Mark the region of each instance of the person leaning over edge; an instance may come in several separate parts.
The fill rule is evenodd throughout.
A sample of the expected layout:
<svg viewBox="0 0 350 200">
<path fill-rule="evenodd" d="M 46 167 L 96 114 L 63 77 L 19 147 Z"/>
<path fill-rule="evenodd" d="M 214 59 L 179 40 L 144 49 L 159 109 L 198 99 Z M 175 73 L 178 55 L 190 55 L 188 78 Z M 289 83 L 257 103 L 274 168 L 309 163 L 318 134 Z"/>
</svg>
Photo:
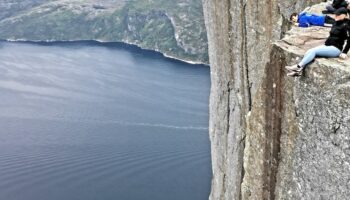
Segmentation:
<svg viewBox="0 0 350 200">
<path fill-rule="evenodd" d="M 290 21 L 295 25 L 301 27 L 320 26 L 325 26 L 325 24 L 334 24 L 335 22 L 335 21 L 332 17 L 325 15 L 307 14 L 309 13 L 303 12 L 299 14 L 295 13 L 293 13 L 290 17 Z"/>
<path fill-rule="evenodd" d="M 307 65 L 315 59 L 315 57 L 323 57 L 332 58 L 339 57 L 343 59 L 347 59 L 347 54 L 350 48 L 350 44 L 349 29 L 348 22 L 345 20 L 347 16 L 347 9 L 343 8 L 339 8 L 341 9 L 336 10 L 335 23 L 332 27 L 329 36 L 325 42 L 325 45 L 319 46 L 308 50 L 300 63 L 296 65 L 284 67 L 288 70 L 288 76 L 300 76 Z M 344 49 L 343 48 L 345 41 L 348 41 Z"/>
</svg>

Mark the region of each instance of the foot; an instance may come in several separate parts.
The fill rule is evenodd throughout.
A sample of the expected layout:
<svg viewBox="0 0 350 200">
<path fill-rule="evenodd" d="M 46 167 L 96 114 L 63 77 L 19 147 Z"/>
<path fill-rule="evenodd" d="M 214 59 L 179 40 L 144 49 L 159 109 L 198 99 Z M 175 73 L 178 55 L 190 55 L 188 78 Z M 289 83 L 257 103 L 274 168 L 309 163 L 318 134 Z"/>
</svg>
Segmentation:
<svg viewBox="0 0 350 200">
<path fill-rule="evenodd" d="M 287 72 L 287 76 L 293 77 L 297 77 L 302 75 L 302 71 L 296 72 L 298 71 L 292 71 L 288 73 Z"/>
<path fill-rule="evenodd" d="M 285 68 L 289 71 L 301 72 L 302 70 L 302 68 L 297 65 L 292 65 L 294 66 L 286 66 Z"/>
</svg>

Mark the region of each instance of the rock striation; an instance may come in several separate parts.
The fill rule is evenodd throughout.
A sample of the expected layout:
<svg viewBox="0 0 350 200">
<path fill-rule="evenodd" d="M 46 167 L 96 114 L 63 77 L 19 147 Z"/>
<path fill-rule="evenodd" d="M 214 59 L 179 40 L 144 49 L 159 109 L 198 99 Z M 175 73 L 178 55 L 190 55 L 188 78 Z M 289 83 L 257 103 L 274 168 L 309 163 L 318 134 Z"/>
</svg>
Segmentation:
<svg viewBox="0 0 350 200">
<path fill-rule="evenodd" d="M 210 200 L 239 199 L 347 199 L 350 195 L 350 114 L 350 60 L 328 59 L 318 59 L 308 67 L 304 75 L 299 78 L 286 77 L 284 66 L 297 63 L 308 49 L 323 43 L 329 32 L 330 28 L 314 27 L 305 29 L 294 27 L 289 31 L 288 16 L 294 11 L 301 11 L 303 7 L 317 3 L 314 1 L 229 1 L 204 0 L 204 10 L 208 34 L 212 81 L 210 105 L 210 133 L 212 153 L 213 176 Z M 309 8 L 315 13 L 326 5 L 320 4 Z"/>
</svg>

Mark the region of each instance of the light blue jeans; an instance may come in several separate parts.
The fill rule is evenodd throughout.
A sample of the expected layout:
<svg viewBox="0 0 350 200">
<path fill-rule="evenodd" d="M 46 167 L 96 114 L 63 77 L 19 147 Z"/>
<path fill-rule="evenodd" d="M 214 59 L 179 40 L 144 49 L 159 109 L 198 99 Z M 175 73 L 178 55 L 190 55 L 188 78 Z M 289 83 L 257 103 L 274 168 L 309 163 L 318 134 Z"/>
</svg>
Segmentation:
<svg viewBox="0 0 350 200">
<path fill-rule="evenodd" d="M 308 64 L 314 60 L 316 56 L 317 57 L 321 57 L 332 58 L 339 57 L 339 56 L 341 53 L 341 51 L 337 48 L 334 46 L 328 46 L 322 45 L 324 46 L 319 46 L 311 49 L 307 51 L 301 62 L 299 64 L 300 67 L 305 68 L 307 64 Z"/>
</svg>

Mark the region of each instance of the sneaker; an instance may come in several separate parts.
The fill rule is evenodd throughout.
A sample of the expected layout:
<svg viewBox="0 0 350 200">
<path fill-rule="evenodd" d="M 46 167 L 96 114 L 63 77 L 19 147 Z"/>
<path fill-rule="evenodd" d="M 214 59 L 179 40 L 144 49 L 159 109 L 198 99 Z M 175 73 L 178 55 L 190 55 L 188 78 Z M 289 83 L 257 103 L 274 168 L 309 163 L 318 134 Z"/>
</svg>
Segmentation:
<svg viewBox="0 0 350 200">
<path fill-rule="evenodd" d="M 289 71 L 301 72 L 302 70 L 302 68 L 297 65 L 292 65 L 294 66 L 286 66 L 285 68 Z"/>
<path fill-rule="evenodd" d="M 292 71 L 288 73 L 287 72 L 287 76 L 293 77 L 297 77 L 302 75 L 302 71 L 296 72 L 298 71 Z"/>
</svg>

